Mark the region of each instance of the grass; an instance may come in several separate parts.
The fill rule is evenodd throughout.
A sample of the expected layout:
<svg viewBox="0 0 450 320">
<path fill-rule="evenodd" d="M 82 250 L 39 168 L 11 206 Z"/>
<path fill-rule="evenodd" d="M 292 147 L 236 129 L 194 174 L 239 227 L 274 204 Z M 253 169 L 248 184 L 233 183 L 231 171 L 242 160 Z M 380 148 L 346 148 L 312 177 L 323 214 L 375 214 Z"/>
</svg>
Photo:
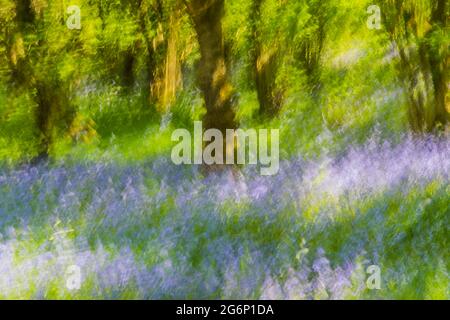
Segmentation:
<svg viewBox="0 0 450 320">
<path fill-rule="evenodd" d="M 448 299 L 449 240 L 448 236 L 449 218 L 449 142 L 436 140 L 428 141 L 405 137 L 402 143 L 395 145 L 382 144 L 378 141 L 348 148 L 344 153 L 332 157 L 324 156 L 316 160 L 294 157 L 281 163 L 280 174 L 270 177 L 260 177 L 256 168 L 246 167 L 237 175 L 226 172 L 205 178 L 195 167 L 175 167 L 164 155 L 134 162 L 113 160 L 107 161 L 61 162 L 18 168 L 3 168 L 0 172 L 0 298 L 117 298 L 124 299 L 147 298 L 212 298 L 256 299 L 260 298 L 311 299 Z M 381 271 L 381 290 L 369 290 L 366 285 L 368 265 L 378 265 Z M 69 290 L 66 285 L 68 277 L 67 268 L 72 265 L 80 266 L 82 278 L 80 290 Z"/>
</svg>

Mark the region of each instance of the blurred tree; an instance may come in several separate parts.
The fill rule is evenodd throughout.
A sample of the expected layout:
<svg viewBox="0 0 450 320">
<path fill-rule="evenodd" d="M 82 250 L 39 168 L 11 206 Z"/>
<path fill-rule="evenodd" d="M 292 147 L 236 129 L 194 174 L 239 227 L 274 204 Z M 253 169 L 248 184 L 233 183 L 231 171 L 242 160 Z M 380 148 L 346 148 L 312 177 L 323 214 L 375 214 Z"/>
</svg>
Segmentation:
<svg viewBox="0 0 450 320">
<path fill-rule="evenodd" d="M 123 94 L 129 94 L 135 84 L 136 80 L 135 68 L 137 63 L 138 45 L 142 39 L 143 35 L 142 31 L 145 32 L 145 25 L 141 31 L 138 18 L 142 1 L 138 0 L 115 0 L 106 2 L 102 1 L 97 2 L 99 9 L 99 15 L 102 22 L 101 39 L 101 43 L 99 50 L 98 60 L 102 66 L 106 79 L 111 78 L 116 84 L 120 86 Z"/>
<path fill-rule="evenodd" d="M 287 83 L 284 79 L 293 79 L 291 71 L 295 70 L 305 75 L 305 88 L 313 97 L 317 97 L 321 84 L 321 60 L 327 32 L 329 27 L 329 22 L 332 18 L 336 9 L 337 4 L 334 0 L 326 2 L 315 0 L 294 1 L 252 0 L 250 19 L 251 36 L 249 40 L 251 49 L 254 78 L 260 106 L 260 114 L 268 116 L 275 116 L 280 109 L 286 94 L 286 87 L 292 85 Z M 298 78 L 293 81 L 298 82 Z"/>
<path fill-rule="evenodd" d="M 273 116 L 277 114 L 280 108 L 282 97 L 281 91 L 276 90 L 276 72 L 278 67 L 279 53 L 279 49 L 277 45 L 273 45 L 268 48 L 265 47 L 261 38 L 265 35 L 261 32 L 260 25 L 262 17 L 261 12 L 261 7 L 263 3 L 263 0 L 253 0 L 251 8 L 250 18 L 251 32 L 251 49 L 254 78 L 259 104 L 260 107 L 259 112 L 261 116 Z"/>
<path fill-rule="evenodd" d="M 33 2 L 29 0 L 15 0 L 15 23 L 9 24 L 7 29 L 8 47 L 10 59 L 10 69 L 15 90 L 28 90 L 34 97 L 36 108 L 35 114 L 36 124 L 41 136 L 38 151 L 38 158 L 46 158 L 52 145 L 54 136 L 60 133 L 68 132 L 74 117 L 75 110 L 70 100 L 70 82 L 61 81 L 61 73 L 58 67 L 58 53 L 62 46 L 66 45 L 65 41 L 53 42 L 56 30 L 51 29 L 52 25 L 58 24 L 64 28 L 65 24 L 62 12 L 59 20 L 54 21 L 49 18 L 53 10 L 43 10 L 50 5 L 45 2 Z"/>
<path fill-rule="evenodd" d="M 287 24 L 286 29 L 283 34 L 285 34 L 287 44 L 290 49 L 299 69 L 303 71 L 306 76 L 308 90 L 315 97 L 321 86 L 321 60 L 329 24 L 334 14 L 337 3 L 334 1 L 306 0 L 292 2 L 287 10 L 293 12 L 284 14 L 287 18 Z"/>
<path fill-rule="evenodd" d="M 448 27 L 449 5 L 448 0 L 388 0 L 381 4 L 386 27 L 391 39 L 396 46 L 399 56 L 399 75 L 406 88 L 409 104 L 409 118 L 412 129 L 418 132 L 431 131 L 437 127 L 445 127 L 450 117 L 450 106 L 446 100 L 448 93 L 449 31 Z"/>
<path fill-rule="evenodd" d="M 305 71 L 308 78 L 308 83 L 313 93 L 320 87 L 320 62 L 326 36 L 326 30 L 327 24 L 331 17 L 332 13 L 332 7 L 331 2 L 316 0 L 308 0 L 305 5 L 308 16 L 307 28 L 308 32 L 304 32 L 299 42 L 295 44 L 295 57 L 300 64 L 302 69 Z"/>
<path fill-rule="evenodd" d="M 205 118 L 205 129 L 215 128 L 225 132 L 225 128 L 236 128 L 235 112 L 232 107 L 233 88 L 229 81 L 229 78 L 226 66 L 223 34 L 221 21 L 224 9 L 224 0 L 184 0 L 185 4 L 194 26 L 199 44 L 201 57 L 198 66 L 198 81 L 204 97 L 207 111 Z"/>
<path fill-rule="evenodd" d="M 150 86 L 153 98 L 158 105 L 159 112 L 166 112 L 170 104 L 174 101 L 177 91 L 182 88 L 182 76 L 181 69 L 182 61 L 180 53 L 183 49 L 180 44 L 180 34 L 182 14 L 182 8 L 178 1 L 169 1 L 164 3 L 160 0 L 156 0 L 153 4 L 154 13 L 156 24 L 156 34 L 153 40 L 151 51 L 152 64 L 154 69 Z"/>
</svg>

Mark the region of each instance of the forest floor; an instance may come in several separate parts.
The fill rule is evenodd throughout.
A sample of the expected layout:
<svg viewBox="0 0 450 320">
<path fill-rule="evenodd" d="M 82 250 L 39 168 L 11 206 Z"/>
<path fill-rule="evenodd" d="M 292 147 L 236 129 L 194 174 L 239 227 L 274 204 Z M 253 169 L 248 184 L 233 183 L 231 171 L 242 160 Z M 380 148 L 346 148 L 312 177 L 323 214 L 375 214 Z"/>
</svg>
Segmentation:
<svg viewBox="0 0 450 320">
<path fill-rule="evenodd" d="M 0 298 L 234 298 L 336 299 L 343 298 L 449 298 L 449 208 L 450 142 L 406 138 L 399 144 L 369 142 L 359 147 L 348 147 L 339 157 L 322 156 L 315 160 L 297 157 L 282 161 L 278 175 L 263 177 L 255 167 L 243 167 L 238 175 L 227 172 L 205 177 L 196 166 L 176 167 L 166 156 L 130 165 L 109 161 L 64 162 L 0 169 Z M 372 265 L 380 267 L 380 289 L 369 289 L 367 268 Z M 81 278 L 80 288 L 74 290 L 67 286 L 70 266 L 79 267 Z"/>
</svg>

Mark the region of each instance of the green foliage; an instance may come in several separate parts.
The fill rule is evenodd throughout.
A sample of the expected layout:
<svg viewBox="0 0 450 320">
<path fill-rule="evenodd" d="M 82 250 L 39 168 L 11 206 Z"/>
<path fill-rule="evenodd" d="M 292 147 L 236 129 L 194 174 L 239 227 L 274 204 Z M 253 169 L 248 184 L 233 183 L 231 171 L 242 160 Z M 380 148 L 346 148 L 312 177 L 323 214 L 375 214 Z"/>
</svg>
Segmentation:
<svg viewBox="0 0 450 320">
<path fill-rule="evenodd" d="M 74 146 L 81 144 L 109 146 L 112 136 L 142 136 L 148 127 L 157 127 L 162 118 L 171 120 L 174 126 L 189 127 L 192 121 L 201 118 L 201 96 L 196 88 L 196 70 L 199 53 L 190 19 L 178 1 L 143 0 L 139 1 L 80 1 L 69 4 L 79 6 L 81 11 L 81 30 L 70 30 L 66 25 L 68 3 L 64 1 L 30 1 L 32 21 L 19 21 L 17 1 L 3 0 L 0 20 L 1 98 L 1 160 L 30 159 L 37 155 L 42 135 L 36 119 L 41 110 L 35 85 L 38 82 L 62 88 L 56 95 L 66 95 L 75 114 L 68 123 L 57 124 L 65 118 L 53 117 L 49 125 L 61 128 L 54 138 L 54 145 L 65 144 L 65 155 Z M 317 137 L 334 136 L 328 143 L 338 148 L 339 142 L 348 143 L 348 138 L 363 142 L 375 129 L 386 135 L 395 135 L 405 130 L 407 121 L 407 103 L 401 95 L 402 87 L 397 79 L 390 40 L 384 30 L 371 30 L 365 27 L 367 1 L 357 1 L 350 5 L 344 1 L 288 1 L 268 0 L 260 1 L 260 16 L 255 17 L 254 2 L 226 1 L 223 25 L 229 67 L 236 95 L 238 121 L 244 126 L 260 124 L 253 72 L 254 41 L 260 42 L 262 55 L 276 53 L 276 67 L 272 76 L 281 104 L 280 119 L 268 120 L 279 125 L 284 133 L 284 147 L 290 153 L 322 150 Z M 166 46 L 161 46 L 168 38 L 172 11 L 181 9 L 181 22 L 178 32 L 178 56 L 182 70 L 183 84 L 171 106 L 170 115 L 164 118 L 159 110 L 164 109 L 152 97 L 152 86 L 164 69 Z M 425 40 L 437 55 L 444 55 L 442 44 L 448 42 L 448 33 L 436 26 Z M 397 14 L 386 4 L 384 12 L 388 29 Z M 424 22 L 417 27 L 426 26 L 427 7 L 417 19 Z M 395 34 L 400 36 L 406 32 L 397 21 Z M 425 31 L 415 28 L 418 36 Z"/>
<path fill-rule="evenodd" d="M 120 288 L 100 287 L 96 271 L 86 275 L 81 289 L 74 294 L 60 286 L 64 276 L 59 273 L 43 286 L 33 265 L 19 278 L 16 292 L 0 292 L 0 298 L 171 298 L 260 298 L 269 279 L 286 289 L 303 267 L 311 268 L 318 252 L 325 250 L 333 271 L 350 260 L 354 265 L 345 298 L 393 298 L 448 299 L 448 181 L 437 176 L 365 193 L 356 188 L 337 196 L 314 189 L 329 174 L 321 167 L 297 180 L 275 180 L 286 193 L 277 198 L 268 195 L 261 201 L 210 201 L 207 189 L 215 185 L 179 167 L 153 165 L 170 159 L 172 131 L 177 128 L 191 129 L 194 121 L 203 119 L 208 110 L 199 83 L 201 49 L 192 17 L 185 8 L 185 0 L 0 0 L 0 169 L 47 159 L 29 170 L 30 182 L 20 189 L 14 189 L 18 173 L 0 172 L 0 243 L 9 226 L 20 234 L 6 237 L 16 266 L 26 265 L 27 260 L 39 259 L 38 252 L 59 252 L 55 235 L 62 231 L 60 241 L 70 247 L 84 246 L 93 262 L 100 258 L 104 266 L 125 254 L 134 263 L 157 273 L 159 268 L 175 271 L 181 290 L 158 292 L 152 287 L 146 291 L 131 279 Z M 388 141 L 397 142 L 412 127 L 418 131 L 444 125 L 448 112 L 448 23 L 436 20 L 436 10 L 443 2 L 448 14 L 448 0 L 381 0 L 381 30 L 366 27 L 368 0 L 225 0 L 222 19 L 225 64 L 233 89 L 232 103 L 240 128 L 280 128 L 280 159 L 291 164 L 293 158 L 330 159 L 338 163 L 348 147 Z M 383 292 L 359 289 L 369 255 L 376 256 L 386 272 Z M 81 29 L 68 29 L 68 5 L 78 5 L 81 11 Z M 262 114 L 261 91 L 277 107 L 273 114 Z M 62 188 L 53 187 L 53 177 L 65 176 L 68 169 L 71 180 Z M 328 298 L 326 290 L 317 290 L 307 297 Z M 234 265 L 222 265 L 222 259 L 235 254 Z M 84 175 L 74 191 L 71 184 L 81 171 Z M 55 267 L 49 259 L 41 269 Z M 195 191 L 181 190 L 186 182 Z M 301 196 L 295 193 L 300 184 L 304 188 Z M 76 192 L 76 200 L 65 207 L 70 198 Z M 217 252 L 218 244 L 225 244 L 223 252 Z M 412 114 L 416 105 L 423 115 Z M 43 171 L 37 177 L 34 169 Z"/>
</svg>

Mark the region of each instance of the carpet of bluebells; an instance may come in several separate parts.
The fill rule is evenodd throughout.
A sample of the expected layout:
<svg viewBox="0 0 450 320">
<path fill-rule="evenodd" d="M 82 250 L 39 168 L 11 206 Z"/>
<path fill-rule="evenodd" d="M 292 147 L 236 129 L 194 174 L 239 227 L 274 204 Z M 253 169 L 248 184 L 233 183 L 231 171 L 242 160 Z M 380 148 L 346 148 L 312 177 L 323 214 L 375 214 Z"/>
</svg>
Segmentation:
<svg viewBox="0 0 450 320">
<path fill-rule="evenodd" d="M 418 139 L 410 137 L 396 144 L 374 142 L 352 147 L 339 154 L 307 159 L 300 156 L 281 162 L 279 174 L 272 176 L 261 176 L 257 167 L 250 167 L 204 176 L 201 169 L 193 166 L 177 167 L 166 156 L 126 165 L 111 161 L 72 163 L 68 161 L 0 168 L 0 298 L 52 298 L 151 299 L 185 298 L 212 299 L 220 298 L 251 299 L 413 299 L 449 298 L 450 140 Z M 82 287 L 75 291 L 67 287 L 67 269 L 73 265 L 80 266 Z M 380 267 L 381 289 L 369 289 L 366 283 L 370 264 Z"/>
</svg>

